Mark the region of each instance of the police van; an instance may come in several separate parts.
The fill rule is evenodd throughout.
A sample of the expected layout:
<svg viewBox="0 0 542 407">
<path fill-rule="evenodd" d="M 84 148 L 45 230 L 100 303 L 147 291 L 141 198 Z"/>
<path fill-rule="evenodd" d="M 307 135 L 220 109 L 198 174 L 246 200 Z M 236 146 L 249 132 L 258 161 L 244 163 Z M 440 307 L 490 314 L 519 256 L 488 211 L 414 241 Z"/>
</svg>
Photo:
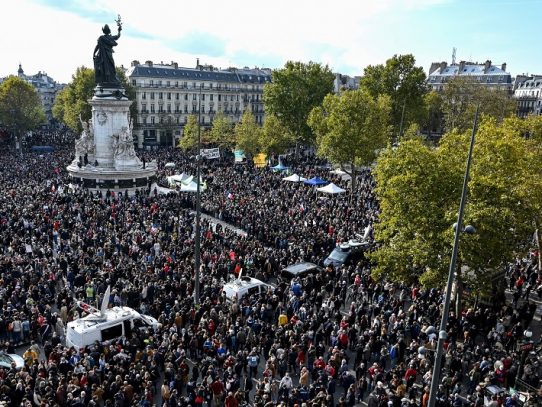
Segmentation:
<svg viewBox="0 0 542 407">
<path fill-rule="evenodd" d="M 225 295 L 227 301 L 232 302 L 238 302 L 245 296 L 250 296 L 275 290 L 273 286 L 253 277 L 245 276 L 240 276 L 240 277 L 225 284 L 222 290 Z"/>
<path fill-rule="evenodd" d="M 117 339 L 123 336 L 130 338 L 133 330 L 157 330 L 161 328 L 161 324 L 154 318 L 150 316 L 142 314 L 128 307 L 120 306 L 116 306 L 112 308 L 107 308 L 109 296 L 109 288 L 106 293 L 100 310 L 82 302 L 78 302 L 78 306 L 84 310 L 88 315 L 70 322 L 66 325 L 66 346 L 80 349 L 92 344 L 97 341 L 101 343 Z"/>
</svg>

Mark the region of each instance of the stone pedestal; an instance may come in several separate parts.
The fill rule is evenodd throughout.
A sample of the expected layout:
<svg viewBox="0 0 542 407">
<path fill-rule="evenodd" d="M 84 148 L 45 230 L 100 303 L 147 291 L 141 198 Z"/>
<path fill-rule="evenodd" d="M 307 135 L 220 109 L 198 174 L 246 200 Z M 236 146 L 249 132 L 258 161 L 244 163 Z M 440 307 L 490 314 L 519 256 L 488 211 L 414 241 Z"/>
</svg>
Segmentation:
<svg viewBox="0 0 542 407">
<path fill-rule="evenodd" d="M 83 123 L 84 130 L 79 140 L 76 141 L 76 158 L 67 168 L 72 178 L 73 182 L 91 190 L 106 190 L 133 193 L 137 190 L 148 188 L 155 179 L 156 163 L 143 163 L 137 156 L 134 149 L 132 127 L 129 115 L 129 107 L 133 103 L 126 98 L 123 89 L 107 89 L 96 87 L 93 99 L 89 102 L 92 107 L 92 123 L 86 127 Z M 88 164 L 80 159 L 84 154 L 88 157 Z"/>
<path fill-rule="evenodd" d="M 125 129 L 129 129 L 129 108 L 132 102 L 128 100 L 119 100 L 99 99 L 93 98 L 90 102 L 92 109 L 92 121 L 94 129 L 95 149 L 95 157 L 99 167 L 115 168 L 115 153 L 113 145 L 116 137 Z"/>
</svg>

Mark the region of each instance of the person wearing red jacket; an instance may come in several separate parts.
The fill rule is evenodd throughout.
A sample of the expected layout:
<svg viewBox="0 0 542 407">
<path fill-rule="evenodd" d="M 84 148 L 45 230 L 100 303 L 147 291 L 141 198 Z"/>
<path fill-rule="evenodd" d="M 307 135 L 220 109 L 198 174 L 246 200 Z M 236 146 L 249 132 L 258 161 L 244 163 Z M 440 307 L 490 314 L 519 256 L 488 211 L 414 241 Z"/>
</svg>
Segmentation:
<svg viewBox="0 0 542 407">
<path fill-rule="evenodd" d="M 417 371 L 415 370 L 413 365 L 411 364 L 405 373 L 404 378 L 406 380 L 407 384 L 407 388 L 409 388 L 413 385 L 416 380 L 417 375 Z"/>
<path fill-rule="evenodd" d="M 230 391 L 225 399 L 225 404 L 224 402 L 225 407 L 238 407 L 238 402 L 236 398 L 231 391 Z"/>
<path fill-rule="evenodd" d="M 314 361 L 313 365 L 314 369 L 321 370 L 325 369 L 326 365 L 325 361 L 324 361 L 322 356 L 319 357 L 319 358 Z"/>
</svg>

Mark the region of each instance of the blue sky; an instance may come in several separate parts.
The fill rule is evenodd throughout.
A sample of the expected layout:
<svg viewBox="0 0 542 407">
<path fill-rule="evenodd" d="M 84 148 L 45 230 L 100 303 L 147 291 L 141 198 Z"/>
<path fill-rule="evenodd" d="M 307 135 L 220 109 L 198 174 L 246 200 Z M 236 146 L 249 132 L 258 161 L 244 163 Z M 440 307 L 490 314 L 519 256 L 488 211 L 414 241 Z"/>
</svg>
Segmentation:
<svg viewBox="0 0 542 407">
<path fill-rule="evenodd" d="M 269 2 L 208 0 L 204 2 L 181 0 L 19 0 L 3 4 L 3 21 L 0 31 L 3 40 L 0 44 L 0 77 L 15 73 L 20 62 L 28 75 L 43 70 L 60 82 L 68 82 L 78 66 L 91 66 L 93 47 L 104 23 L 114 27 L 117 14 L 122 16 L 124 28 L 114 57 L 118 65 L 129 66 L 131 61 L 178 62 L 180 66 L 195 67 L 196 59 L 219 67 L 238 66 L 281 68 L 287 60 L 314 61 L 328 64 L 334 71 L 354 75 L 362 75 L 364 66 L 382 63 L 395 54 L 413 53 L 420 66 L 427 70 L 433 61 L 451 61 L 452 47 L 457 48 L 457 60 L 484 61 L 489 58 L 495 64 L 507 63 L 507 70 L 514 75 L 522 73 L 542 73 L 542 60 L 537 29 L 542 11 L 542 0 L 345 0 L 336 3 L 317 0 L 276 0 Z"/>
</svg>

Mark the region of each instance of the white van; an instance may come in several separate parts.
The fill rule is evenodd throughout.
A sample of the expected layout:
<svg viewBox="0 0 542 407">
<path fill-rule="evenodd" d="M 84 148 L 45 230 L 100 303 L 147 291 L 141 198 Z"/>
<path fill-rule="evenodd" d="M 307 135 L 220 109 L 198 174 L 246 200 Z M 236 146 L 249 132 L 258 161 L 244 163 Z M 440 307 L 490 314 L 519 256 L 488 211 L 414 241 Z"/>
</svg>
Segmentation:
<svg viewBox="0 0 542 407">
<path fill-rule="evenodd" d="M 100 310 L 81 302 L 77 304 L 90 314 L 86 316 L 67 323 L 66 329 L 66 346 L 80 349 L 92 344 L 97 341 L 101 343 L 119 338 L 123 336 L 130 338 L 131 334 L 134 330 L 157 330 L 161 328 L 161 324 L 154 318 L 150 316 L 144 315 L 128 307 L 118 306 L 107 309 L 109 293 L 107 291 Z"/>
<path fill-rule="evenodd" d="M 250 296 L 266 292 L 269 290 L 274 290 L 274 287 L 272 285 L 265 283 L 258 279 L 247 276 L 241 276 L 237 279 L 229 282 L 224 285 L 222 290 L 226 296 L 226 300 L 230 302 L 238 302 L 246 295 Z"/>
</svg>

